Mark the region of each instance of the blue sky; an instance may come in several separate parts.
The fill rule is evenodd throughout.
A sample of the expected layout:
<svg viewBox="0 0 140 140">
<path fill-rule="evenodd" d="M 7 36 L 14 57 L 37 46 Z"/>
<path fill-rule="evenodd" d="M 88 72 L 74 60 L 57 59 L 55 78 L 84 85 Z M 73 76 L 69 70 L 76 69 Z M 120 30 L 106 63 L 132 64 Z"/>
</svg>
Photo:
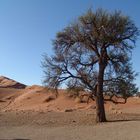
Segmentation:
<svg viewBox="0 0 140 140">
<path fill-rule="evenodd" d="M 54 39 L 57 32 L 60 31 L 79 16 L 86 12 L 87 8 L 92 8 L 94 11 L 98 8 L 103 8 L 109 10 L 109 11 L 120 10 L 125 14 L 130 16 L 134 21 L 136 25 L 140 28 L 140 15 L 139 17 L 140 10 L 139 6 L 140 2 L 139 0 L 0 0 L 0 75 L 3 75 L 29 85 L 36 84 L 40 84 L 41 86 L 43 75 L 41 64 L 42 56 L 44 53 L 51 54 L 52 52 L 52 40 Z M 140 39 L 138 39 L 135 50 L 133 52 L 133 67 L 136 72 L 140 72 Z M 140 88 L 140 74 L 135 81 Z"/>
</svg>

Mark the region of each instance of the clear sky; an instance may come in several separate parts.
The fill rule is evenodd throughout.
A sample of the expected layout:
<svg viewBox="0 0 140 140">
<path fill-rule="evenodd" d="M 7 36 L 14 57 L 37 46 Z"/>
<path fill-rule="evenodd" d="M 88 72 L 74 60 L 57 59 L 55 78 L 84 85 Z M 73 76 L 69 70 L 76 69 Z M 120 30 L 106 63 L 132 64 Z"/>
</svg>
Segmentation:
<svg viewBox="0 0 140 140">
<path fill-rule="evenodd" d="M 102 8 L 106 9 L 110 11 L 117 10 L 121 10 L 125 14 L 130 16 L 134 21 L 136 25 L 140 28 L 140 0 L 0 0 L 0 75 L 3 75 L 28 85 L 37 84 L 41 85 L 42 81 L 43 74 L 41 66 L 42 55 L 45 53 L 50 54 L 52 53 L 52 40 L 54 39 L 57 32 L 60 31 L 79 16 L 84 13 L 85 13 L 88 8 L 92 8 L 94 11 L 98 8 Z M 138 39 L 136 46 L 137 46 L 133 52 L 133 64 L 135 72 L 140 72 L 140 39 Z M 140 88 L 140 74 L 135 81 Z"/>
</svg>

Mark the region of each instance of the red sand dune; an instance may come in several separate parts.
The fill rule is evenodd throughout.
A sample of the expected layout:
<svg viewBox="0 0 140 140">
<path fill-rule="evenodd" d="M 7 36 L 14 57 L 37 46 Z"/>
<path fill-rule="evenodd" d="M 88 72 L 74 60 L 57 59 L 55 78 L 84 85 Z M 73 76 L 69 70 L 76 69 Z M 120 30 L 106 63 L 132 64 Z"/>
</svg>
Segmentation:
<svg viewBox="0 0 140 140">
<path fill-rule="evenodd" d="M 29 86 L 23 89 L 19 89 L 19 87 L 15 88 L 13 88 L 12 86 L 13 84 L 12 82 L 17 83 L 19 82 L 17 82 L 8 78 L 1 77 L 0 79 L 6 79 L 4 80 L 0 80 L 1 81 L 11 81 L 9 82 L 4 82 L 6 83 L 9 83 L 9 85 L 7 84 L 7 86 L 7 87 L 0 88 L 0 109 L 4 111 L 11 110 L 24 110 L 43 111 L 53 111 L 60 112 L 77 110 L 81 110 L 90 109 L 95 110 L 95 102 L 91 100 L 90 101 L 88 105 L 86 102 L 82 103 L 79 102 L 79 100 L 69 97 L 65 90 L 59 90 L 58 98 L 53 92 L 47 90 L 47 88 L 40 86 L 37 85 Z M 114 113 L 128 112 L 131 108 L 135 108 L 135 112 L 140 112 L 139 108 L 140 106 L 140 99 L 138 98 L 129 98 L 127 103 L 125 104 L 114 104 L 111 102 L 106 102 L 105 105 L 106 111 L 107 111 Z M 9 88 L 10 85 L 12 88 Z M 1 82 L 0 83 L 5 83 L 3 82 Z M 2 84 L 5 85 L 6 85 L 6 84 Z"/>
</svg>

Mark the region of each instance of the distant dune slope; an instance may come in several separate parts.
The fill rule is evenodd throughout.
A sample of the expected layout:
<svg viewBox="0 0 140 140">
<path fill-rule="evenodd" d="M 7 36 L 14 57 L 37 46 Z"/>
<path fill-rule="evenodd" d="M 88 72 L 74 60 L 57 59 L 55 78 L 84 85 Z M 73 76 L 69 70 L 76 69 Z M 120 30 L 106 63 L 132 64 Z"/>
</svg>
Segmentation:
<svg viewBox="0 0 140 140">
<path fill-rule="evenodd" d="M 23 84 L 11 79 L 4 76 L 0 76 L 0 88 L 11 88 L 22 89 L 26 88 L 26 85 Z"/>
</svg>

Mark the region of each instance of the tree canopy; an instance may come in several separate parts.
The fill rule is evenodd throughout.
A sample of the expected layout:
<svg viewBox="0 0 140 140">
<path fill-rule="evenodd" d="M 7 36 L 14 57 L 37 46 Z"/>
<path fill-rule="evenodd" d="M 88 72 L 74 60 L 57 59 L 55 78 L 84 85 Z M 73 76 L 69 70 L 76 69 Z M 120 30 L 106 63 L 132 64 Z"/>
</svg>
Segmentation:
<svg viewBox="0 0 140 140">
<path fill-rule="evenodd" d="M 133 83 L 136 75 L 132 68 L 131 59 L 132 51 L 135 46 L 136 40 L 139 34 L 139 31 L 132 20 L 128 16 L 124 16 L 120 11 L 116 11 L 112 13 L 110 13 L 102 9 L 98 9 L 95 13 L 91 9 L 85 14 L 79 17 L 75 23 L 71 24 L 65 28 L 60 32 L 57 33 L 56 38 L 53 42 L 54 55 L 49 58 L 46 54 L 42 63 L 44 70 L 45 76 L 44 83 L 51 88 L 57 88 L 65 81 L 68 87 L 81 87 L 86 90 L 96 98 L 97 117 L 97 121 L 106 121 L 103 102 L 104 98 L 103 97 L 103 92 L 109 92 L 112 94 L 125 93 L 129 91 L 130 93 L 130 86 L 132 89 L 136 86 Z"/>
</svg>

